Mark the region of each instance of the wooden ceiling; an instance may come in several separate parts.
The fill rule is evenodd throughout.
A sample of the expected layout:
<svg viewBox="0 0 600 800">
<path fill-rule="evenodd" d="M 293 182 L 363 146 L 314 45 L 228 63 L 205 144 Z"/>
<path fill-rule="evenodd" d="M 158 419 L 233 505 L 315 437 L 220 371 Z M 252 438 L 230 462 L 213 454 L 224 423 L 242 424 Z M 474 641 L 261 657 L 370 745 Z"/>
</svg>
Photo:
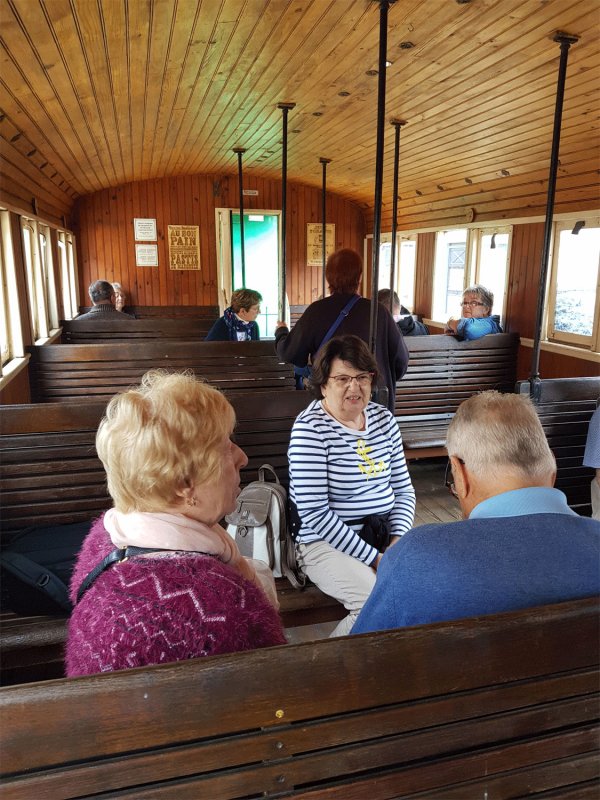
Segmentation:
<svg viewBox="0 0 600 800">
<path fill-rule="evenodd" d="M 286 100 L 297 104 L 289 114 L 288 178 L 317 186 L 321 184 L 320 156 L 332 159 L 327 172 L 328 188 L 373 209 L 378 76 L 367 73 L 378 68 L 379 3 L 363 0 L 0 0 L 0 129 L 3 177 L 9 182 L 23 181 L 34 196 L 36 185 L 67 207 L 79 196 L 135 180 L 194 173 L 236 173 L 235 146 L 245 147 L 244 173 L 273 178 L 280 177 L 282 115 L 276 104 Z M 384 220 L 391 210 L 394 131 L 388 120 L 396 116 L 408 121 L 401 134 L 399 209 L 403 228 L 435 221 L 459 222 L 470 205 L 480 217 L 511 215 L 521 206 L 536 214 L 544 207 L 560 47 L 551 39 L 558 29 L 582 37 L 570 49 L 560 152 L 559 203 L 575 207 L 597 193 L 598 133 L 600 101 L 599 0 L 397 0 L 389 10 L 384 202 Z"/>
</svg>

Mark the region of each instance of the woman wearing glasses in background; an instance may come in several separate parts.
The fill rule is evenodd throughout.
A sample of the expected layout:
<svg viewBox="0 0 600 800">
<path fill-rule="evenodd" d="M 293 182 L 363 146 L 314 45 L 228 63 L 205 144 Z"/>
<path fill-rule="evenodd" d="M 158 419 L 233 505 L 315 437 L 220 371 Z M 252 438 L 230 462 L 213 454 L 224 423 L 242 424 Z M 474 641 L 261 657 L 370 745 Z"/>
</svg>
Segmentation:
<svg viewBox="0 0 600 800">
<path fill-rule="evenodd" d="M 453 335 L 462 340 L 475 340 L 492 333 L 502 333 L 499 315 L 491 315 L 494 298 L 493 293 L 478 283 L 464 290 L 461 304 L 462 312 L 460 319 L 450 318 L 446 324 L 445 333 L 449 335 Z"/>
<path fill-rule="evenodd" d="M 391 413 L 382 406 L 370 401 L 372 387 L 377 377 L 377 363 L 364 342 L 357 335 L 332 338 L 321 350 L 313 366 L 311 388 L 317 398 L 297 417 L 292 430 L 289 450 L 291 517 L 301 565 L 307 577 L 323 591 L 343 604 L 349 613 L 337 626 L 331 636 L 341 636 L 349 633 L 375 582 L 375 572 L 384 550 L 412 527 L 415 508 L 415 494 L 407 468 L 399 429 Z"/>
</svg>

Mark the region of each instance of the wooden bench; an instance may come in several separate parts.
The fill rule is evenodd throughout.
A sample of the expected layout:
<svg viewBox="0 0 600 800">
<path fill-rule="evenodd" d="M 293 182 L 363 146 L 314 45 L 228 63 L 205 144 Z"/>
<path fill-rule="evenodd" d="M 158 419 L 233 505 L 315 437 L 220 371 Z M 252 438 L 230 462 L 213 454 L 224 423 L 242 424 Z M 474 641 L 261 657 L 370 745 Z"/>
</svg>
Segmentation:
<svg viewBox="0 0 600 800">
<path fill-rule="evenodd" d="M 290 329 L 293 328 L 308 307 L 308 305 L 290 305 Z"/>
<path fill-rule="evenodd" d="M 105 408 L 105 402 L 17 405 L 0 407 L 0 541 L 6 543 L 19 531 L 29 526 L 63 525 L 94 519 L 112 505 L 105 486 L 105 473 L 95 450 L 95 434 Z M 230 398 L 237 417 L 236 439 L 248 456 L 249 462 L 241 473 L 242 485 L 255 480 L 259 466 L 266 462 L 274 466 L 283 484 L 288 482 L 287 450 L 291 428 L 296 416 L 311 400 L 306 392 L 265 392 L 258 394 L 233 394 Z M 0 620 L 1 684 L 58 677 L 63 674 L 62 650 L 66 633 L 64 619 L 6 614 Z M 319 623 L 341 618 L 343 610 L 336 601 L 311 586 L 298 593 L 283 579 L 277 582 L 283 622 L 286 627 Z"/>
<path fill-rule="evenodd" d="M 61 344 L 92 343 L 134 342 L 175 339 L 189 341 L 193 340 L 204 341 L 213 321 L 184 317 L 176 319 L 163 318 L 129 319 L 114 315 L 101 315 L 96 319 L 78 319 L 61 321 Z"/>
<path fill-rule="evenodd" d="M 291 797 L 306 800 L 361 800 L 538 797 L 596 799 L 600 764 L 598 756 L 598 597 L 506 614 L 247 652 L 82 678 L 8 687 L 0 690 L 3 797 L 9 800 L 128 797 L 227 800 L 264 797 Z"/>
<path fill-rule="evenodd" d="M 190 318 L 203 320 L 212 323 L 222 315 L 217 305 L 207 305 L 191 306 L 187 305 L 159 306 L 134 305 L 132 306 L 126 306 L 124 310 L 128 313 L 133 314 L 137 319 L 160 318 Z M 92 307 L 88 306 L 86 307 L 83 306 L 79 307 L 79 314 L 87 313 Z"/>
<path fill-rule="evenodd" d="M 27 349 L 31 354 L 29 374 L 33 402 L 56 402 L 70 400 L 107 399 L 116 393 L 138 383 L 145 372 L 153 367 L 176 371 L 190 370 L 213 385 L 230 393 L 279 389 L 295 389 L 295 383 L 292 366 L 278 359 L 272 340 L 239 343 L 221 342 L 152 341 L 108 344 L 88 344 L 31 346 Z"/>
<path fill-rule="evenodd" d="M 591 514 L 590 486 L 594 473 L 593 469 L 582 466 L 590 419 L 600 399 L 600 377 L 580 377 L 576 378 L 546 379 L 539 382 L 540 396 L 533 401 L 557 463 L 557 477 L 555 486 L 566 494 L 569 505 L 578 513 L 587 516 Z M 530 381 L 522 381 L 517 384 L 517 392 L 530 396 Z"/>
<path fill-rule="evenodd" d="M 472 395 L 484 390 L 495 389 L 501 392 L 513 392 L 515 387 L 519 334 L 491 334 L 475 341 L 459 342 L 454 337 L 442 335 L 407 337 L 405 341 L 409 350 L 409 361 L 407 373 L 396 385 L 395 415 L 401 430 L 407 459 L 445 455 L 445 442 L 448 425 L 461 402 Z"/>
</svg>

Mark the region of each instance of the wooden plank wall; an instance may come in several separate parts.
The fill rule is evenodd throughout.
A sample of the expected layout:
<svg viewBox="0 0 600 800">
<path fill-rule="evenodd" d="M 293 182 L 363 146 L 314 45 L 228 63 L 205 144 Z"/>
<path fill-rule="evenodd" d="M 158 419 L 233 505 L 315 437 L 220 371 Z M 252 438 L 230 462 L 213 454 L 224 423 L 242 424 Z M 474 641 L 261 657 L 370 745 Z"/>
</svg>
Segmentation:
<svg viewBox="0 0 600 800">
<path fill-rule="evenodd" d="M 215 208 L 237 208 L 239 204 L 238 176 L 192 175 L 132 183 L 79 198 L 74 209 L 74 227 L 77 237 L 81 297 L 85 297 L 89 283 L 99 278 L 122 282 L 129 292 L 131 305 L 217 305 L 217 249 L 215 225 Z M 321 292 L 321 269 L 306 267 L 306 223 L 321 221 L 321 193 L 319 189 L 288 183 L 288 238 L 287 242 L 288 294 L 290 304 L 306 304 L 317 298 Z M 363 212 L 355 202 L 327 193 L 327 220 L 336 224 L 336 247 L 351 247 L 362 253 L 365 225 Z M 200 225 L 201 272 L 168 270 L 167 228 L 169 224 Z M 159 268 L 136 268 L 133 221 L 136 217 L 157 219 Z M 249 176 L 244 176 L 244 188 L 258 191 L 258 196 L 244 196 L 244 209 L 281 210 L 281 182 Z"/>
</svg>

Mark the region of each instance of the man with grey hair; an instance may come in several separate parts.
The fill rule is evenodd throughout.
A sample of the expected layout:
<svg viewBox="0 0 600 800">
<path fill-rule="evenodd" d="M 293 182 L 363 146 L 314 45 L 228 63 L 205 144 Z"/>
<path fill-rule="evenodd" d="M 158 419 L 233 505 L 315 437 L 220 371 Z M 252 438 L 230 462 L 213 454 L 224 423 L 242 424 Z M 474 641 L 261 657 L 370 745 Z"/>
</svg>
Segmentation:
<svg viewBox="0 0 600 800">
<path fill-rule="evenodd" d="M 565 495 L 553 487 L 556 474 L 555 461 L 531 401 L 524 396 L 487 391 L 463 401 L 449 427 L 447 441 L 451 472 L 446 484 L 458 499 L 465 519 L 459 522 L 424 525 L 408 532 L 385 553 L 378 567 L 376 583 L 353 628 L 353 634 L 502 612 L 600 594 L 600 522 L 578 516 L 568 507 Z"/>
<path fill-rule="evenodd" d="M 97 319 L 105 319 L 107 314 L 113 316 L 120 318 L 134 318 L 129 314 L 119 311 L 115 307 L 115 290 L 110 282 L 103 280 L 97 280 L 90 284 L 88 291 L 93 307 L 90 311 L 77 317 L 76 320 Z"/>
</svg>

